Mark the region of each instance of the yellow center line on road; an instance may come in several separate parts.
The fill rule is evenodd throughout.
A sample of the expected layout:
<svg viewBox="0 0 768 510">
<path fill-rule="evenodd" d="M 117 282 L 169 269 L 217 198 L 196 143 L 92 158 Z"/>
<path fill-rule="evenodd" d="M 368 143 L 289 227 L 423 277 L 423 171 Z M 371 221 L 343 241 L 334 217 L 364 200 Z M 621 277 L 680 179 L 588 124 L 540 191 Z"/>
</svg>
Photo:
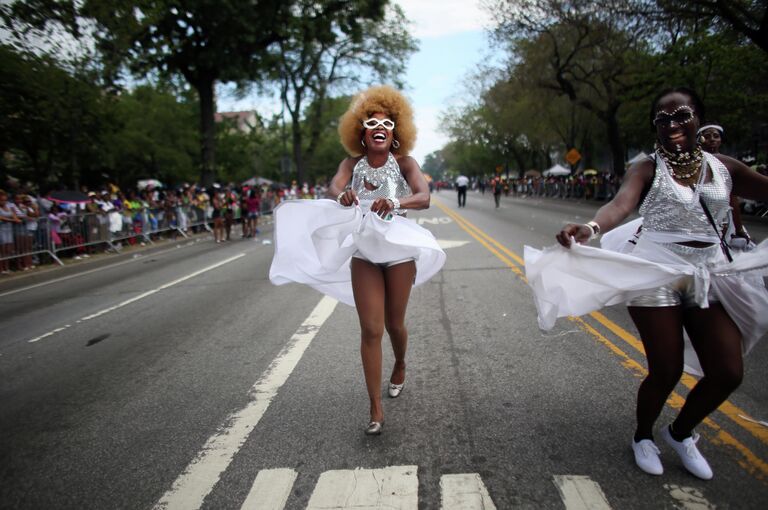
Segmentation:
<svg viewBox="0 0 768 510">
<path fill-rule="evenodd" d="M 748 430 L 751 434 L 760 440 L 765 444 L 768 444 L 768 429 L 761 425 L 747 421 L 739 417 L 739 415 L 749 416 L 746 412 L 729 401 L 726 401 L 717 409 L 744 429 Z M 599 312 L 595 311 L 588 315 L 593 318 L 634 348 L 639 352 L 646 355 L 641 341 L 632 335 Z M 687 373 L 683 373 L 681 380 L 682 384 L 690 390 L 696 385 L 697 379 Z"/>
<path fill-rule="evenodd" d="M 523 281 L 527 281 L 521 267 L 525 267 L 523 259 L 464 218 L 437 199 L 432 202 L 453 220 L 464 230 L 514 271 Z M 756 455 L 734 437 L 725 431 L 709 417 L 703 421 L 715 434 L 707 434 L 713 443 L 729 446 L 738 452 L 742 457 L 737 462 L 751 474 L 764 481 L 768 478 L 768 464 Z M 582 319 L 575 317 L 568 317 L 584 331 L 604 345 L 622 360 L 622 366 L 630 370 L 636 377 L 642 378 L 647 375 L 647 370 L 628 355 L 621 349 Z M 737 415 L 749 415 L 729 401 L 722 403 L 718 410 L 739 426 L 746 430 L 765 444 L 768 444 L 768 430 L 759 425 L 748 422 Z M 645 356 L 641 341 L 599 312 L 593 312 L 589 316 Z M 674 408 L 680 408 L 684 402 L 684 398 L 676 392 L 669 396 L 667 404 Z M 695 378 L 684 373 L 681 382 L 689 389 L 693 388 L 697 382 Z"/>
<path fill-rule="evenodd" d="M 523 272 L 520 268 L 522 261 L 519 257 L 508 250 L 497 242 L 492 237 L 488 236 L 452 211 L 438 201 L 434 201 L 436 205 L 482 245 L 508 266 L 515 274 L 525 280 L 525 276 Z M 504 256 L 500 251 L 489 244 L 489 242 L 499 247 L 499 249 L 510 255 L 510 258 Z M 521 261 L 517 264 L 511 259 L 517 259 Z M 487 242 L 484 238 L 488 238 Z M 477 233 L 473 232 L 474 229 Z"/>
</svg>

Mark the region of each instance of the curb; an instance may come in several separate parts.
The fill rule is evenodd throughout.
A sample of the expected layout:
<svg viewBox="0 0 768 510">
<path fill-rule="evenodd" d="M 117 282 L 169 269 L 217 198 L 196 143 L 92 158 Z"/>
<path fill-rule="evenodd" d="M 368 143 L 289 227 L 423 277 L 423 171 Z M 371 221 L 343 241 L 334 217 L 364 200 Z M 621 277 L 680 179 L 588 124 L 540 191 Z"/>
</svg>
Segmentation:
<svg viewBox="0 0 768 510">
<path fill-rule="evenodd" d="M 102 252 L 80 260 L 64 259 L 65 265 L 61 266 L 54 263 L 41 266 L 31 271 L 14 273 L 0 278 L 0 293 L 16 290 L 16 289 L 43 282 L 50 279 L 64 277 L 128 260 L 137 256 L 145 256 L 164 251 L 168 251 L 208 241 L 213 242 L 213 232 L 205 231 L 200 233 L 174 239 L 165 239 L 148 244 L 125 247 L 117 253 Z M 258 225 L 263 235 L 271 239 L 273 222 Z"/>
</svg>

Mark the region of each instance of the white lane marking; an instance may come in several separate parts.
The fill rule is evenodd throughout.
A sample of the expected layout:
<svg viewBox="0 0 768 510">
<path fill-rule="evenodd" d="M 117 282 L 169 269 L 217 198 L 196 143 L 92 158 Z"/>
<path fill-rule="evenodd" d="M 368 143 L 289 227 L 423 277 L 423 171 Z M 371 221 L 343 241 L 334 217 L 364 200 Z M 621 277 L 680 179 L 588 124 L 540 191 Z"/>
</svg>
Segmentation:
<svg viewBox="0 0 768 510">
<path fill-rule="evenodd" d="M 434 217 L 430 218 L 422 217 L 417 218 L 417 222 L 419 225 L 430 224 L 434 225 L 437 224 L 448 224 L 453 222 L 453 219 L 449 217 Z"/>
<path fill-rule="evenodd" d="M 31 285 L 2 293 L 0 293 L 0 297 L 6 296 L 26 291 L 83 276 L 113 268 L 138 261 L 144 261 L 143 257 L 133 258 L 122 262 L 118 262 L 102 267 L 89 270 L 43 282 Z M 197 243 L 199 241 L 195 241 L 193 244 L 186 243 L 183 245 L 178 245 L 172 248 L 151 253 L 151 257 L 159 256 L 186 246 L 190 246 Z"/>
<path fill-rule="evenodd" d="M 588 477 L 584 476 L 564 475 L 556 475 L 554 478 L 554 483 L 559 491 L 566 510 L 610 510 L 610 506 L 606 498 L 599 485 Z"/>
<path fill-rule="evenodd" d="M 90 320 L 125 306 L 182 282 L 236 260 L 246 255 L 242 253 L 197 271 L 178 279 L 160 286 L 155 289 L 145 292 L 111 307 L 99 311 L 90 315 L 83 317 L 76 321 L 78 323 Z M 62 328 L 58 328 L 35 338 L 28 340 L 29 343 L 33 343 L 50 336 L 71 326 L 68 325 Z"/>
<path fill-rule="evenodd" d="M 297 472 L 292 469 L 273 469 L 261 470 L 258 474 L 250 491 L 246 499 L 240 510 L 283 510 L 291 491 L 293 485 L 297 477 Z"/>
<path fill-rule="evenodd" d="M 333 470 L 322 473 L 312 494 L 306 510 L 337 509 L 418 509 L 418 489 L 417 466 L 391 466 L 380 469 Z"/>
<path fill-rule="evenodd" d="M 249 390 L 250 401 L 245 408 L 227 417 L 217 431 L 207 441 L 201 450 L 174 482 L 172 486 L 155 505 L 154 509 L 181 509 L 188 510 L 200 508 L 204 500 L 219 480 L 221 475 L 227 468 L 236 454 L 265 413 L 280 388 L 286 381 L 300 360 L 303 354 L 321 327 L 334 310 L 338 302 L 334 299 L 324 296 L 294 334 L 262 376 Z"/>
<path fill-rule="evenodd" d="M 681 510 L 712 510 L 717 507 L 710 503 L 699 490 L 691 487 L 680 486 L 672 484 L 665 484 L 664 487 L 669 493 L 671 497 L 675 500 L 674 507 Z"/>
<path fill-rule="evenodd" d="M 440 480 L 441 498 L 441 509 L 446 510 L 497 510 L 479 474 L 475 473 L 469 473 L 467 474 L 455 474 L 443 475 Z"/>
</svg>

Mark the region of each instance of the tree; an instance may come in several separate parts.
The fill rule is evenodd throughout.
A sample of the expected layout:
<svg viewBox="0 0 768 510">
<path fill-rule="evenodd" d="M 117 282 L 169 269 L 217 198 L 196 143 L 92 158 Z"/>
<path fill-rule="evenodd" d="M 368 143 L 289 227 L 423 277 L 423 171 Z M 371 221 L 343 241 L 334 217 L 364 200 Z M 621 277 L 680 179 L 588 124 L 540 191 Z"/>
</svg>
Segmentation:
<svg viewBox="0 0 768 510">
<path fill-rule="evenodd" d="M 396 5 L 388 6 L 388 1 L 362 0 L 344 2 L 345 6 L 319 23 L 315 16 L 320 4 L 311 0 L 298 0 L 297 9 L 300 13 L 288 27 L 286 36 L 276 47 L 275 59 L 277 63 L 272 76 L 277 81 L 282 102 L 290 118 L 292 157 L 299 182 L 305 179 L 306 161 L 314 158 L 324 124 L 315 121 L 323 118 L 326 97 L 333 92 L 346 92 L 353 86 L 368 85 L 376 81 L 396 80 L 404 72 L 407 59 L 416 48 L 416 43 L 407 30 L 407 22 L 400 7 Z M 302 117 L 310 123 L 302 122 Z"/>
<path fill-rule="evenodd" d="M 190 99 L 181 101 L 165 88 L 142 85 L 130 92 L 118 95 L 113 100 L 115 114 L 114 131 L 103 143 L 106 155 L 104 165 L 112 181 L 124 188 L 133 188 L 138 180 L 144 178 L 156 178 L 167 185 L 174 185 L 186 181 L 195 181 L 198 174 L 199 164 L 198 138 L 194 120 L 198 115 L 197 102 Z"/>
<path fill-rule="evenodd" d="M 675 18 L 684 18 L 692 20 L 699 20 L 703 18 L 714 19 L 735 32 L 746 37 L 765 52 L 768 52 L 768 4 L 763 0 L 658 0 L 658 5 L 661 9 L 661 13 L 655 12 L 659 15 Z"/>
<path fill-rule="evenodd" d="M 47 187 L 59 185 L 73 187 L 99 180 L 102 169 L 104 140 L 114 128 L 111 99 L 104 96 L 94 82 L 93 73 L 81 67 L 74 68 L 73 75 L 63 70 L 49 56 L 20 53 L 10 46 L 0 44 L 0 151 L 4 156 L 4 166 L 22 179 Z"/>
<path fill-rule="evenodd" d="M 28 0 L 13 2 L 9 18 L 17 18 L 36 26 L 43 26 L 52 21 L 64 23 L 76 37 L 81 35 L 78 20 L 85 18 L 95 23 L 94 37 L 103 60 L 103 70 L 112 83 L 126 63 L 132 72 L 140 76 L 153 73 L 163 76 L 181 75 L 197 92 L 200 104 L 201 159 L 202 163 L 201 178 L 204 184 L 210 184 L 215 179 L 215 160 L 214 87 L 217 82 L 237 82 L 262 79 L 266 71 L 274 62 L 274 54 L 267 51 L 274 44 L 285 39 L 285 29 L 296 21 L 296 0 L 260 0 L 256 2 L 208 0 L 189 0 L 183 3 L 173 0 L 130 0 L 122 2 L 103 0 L 62 1 L 58 0 Z M 301 20 L 311 27 L 320 27 L 317 31 L 310 30 L 311 36 L 325 37 L 328 32 L 322 29 L 339 12 L 349 12 L 348 2 L 336 0 L 315 3 L 315 9 Z"/>
<path fill-rule="evenodd" d="M 608 144 L 611 150 L 613 171 L 620 176 L 624 173 L 625 150 L 618 111 L 626 101 L 646 96 L 652 84 L 641 84 L 637 78 L 647 61 L 647 39 L 651 29 L 645 20 L 620 15 L 621 10 L 604 8 L 609 4 L 625 4 L 619 0 L 602 2 L 604 9 L 587 0 L 577 0 L 565 3 L 558 0 L 516 0 L 511 2 L 502 1 L 492 2 L 498 16 L 495 32 L 498 40 L 505 41 L 521 63 L 519 67 L 527 76 L 538 77 L 538 86 L 566 96 L 575 104 L 595 115 L 603 124 Z"/>
<path fill-rule="evenodd" d="M 447 169 L 446 159 L 443 154 L 443 148 L 426 155 L 422 168 L 423 172 L 431 176 L 434 181 L 441 180 Z"/>
<path fill-rule="evenodd" d="M 339 140 L 338 127 L 340 118 L 347 108 L 351 100 L 349 95 L 323 99 L 324 105 L 319 107 L 314 104 L 320 99 L 315 99 L 307 108 L 308 115 L 304 119 L 301 128 L 306 137 L 313 141 L 312 152 L 307 151 L 311 156 L 306 159 L 302 181 L 316 182 L 321 181 L 330 181 L 337 169 L 339 164 L 347 155 Z"/>
</svg>

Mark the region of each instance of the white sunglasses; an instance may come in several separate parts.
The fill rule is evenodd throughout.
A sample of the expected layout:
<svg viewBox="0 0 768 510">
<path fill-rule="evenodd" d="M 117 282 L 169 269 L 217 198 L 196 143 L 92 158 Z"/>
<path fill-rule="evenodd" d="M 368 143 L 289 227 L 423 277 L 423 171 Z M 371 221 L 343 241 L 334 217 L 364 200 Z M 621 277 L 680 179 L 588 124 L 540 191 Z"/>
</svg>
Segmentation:
<svg viewBox="0 0 768 510">
<path fill-rule="evenodd" d="M 370 118 L 362 122 L 363 126 L 368 129 L 375 129 L 380 126 L 384 127 L 386 130 L 391 131 L 395 128 L 395 123 L 391 120 L 386 118 L 382 119 Z"/>
</svg>

